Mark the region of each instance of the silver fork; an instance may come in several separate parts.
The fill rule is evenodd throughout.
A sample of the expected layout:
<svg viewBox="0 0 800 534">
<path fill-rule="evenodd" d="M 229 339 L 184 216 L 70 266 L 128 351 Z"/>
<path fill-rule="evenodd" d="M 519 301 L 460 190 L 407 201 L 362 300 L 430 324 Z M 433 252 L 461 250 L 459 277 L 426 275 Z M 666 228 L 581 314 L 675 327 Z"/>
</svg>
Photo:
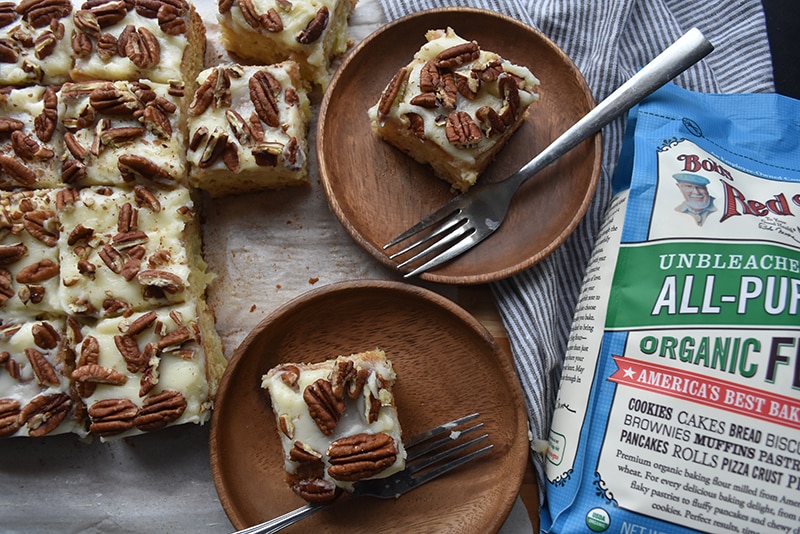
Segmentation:
<svg viewBox="0 0 800 534">
<path fill-rule="evenodd" d="M 714 47 L 697 28 L 693 28 L 655 58 L 520 169 L 502 181 L 475 185 L 467 192 L 453 198 L 441 208 L 386 244 L 382 249 L 387 250 L 415 236 L 416 240 L 390 255 L 390 259 L 397 260 L 399 269 L 411 268 L 405 277 L 421 274 L 462 254 L 493 234 L 502 224 L 513 196 L 526 180 L 552 163 L 586 139 L 598 132 L 606 125 L 711 52 Z"/>
<path fill-rule="evenodd" d="M 386 499 L 396 498 L 490 451 L 494 445 L 490 444 L 463 454 L 459 453 L 489 438 L 486 433 L 467 441 L 458 441 L 464 436 L 477 431 L 484 426 L 482 422 L 477 422 L 471 426 L 465 428 L 461 426 L 478 418 L 480 413 L 473 413 L 430 429 L 415 436 L 404 442 L 407 454 L 405 470 L 386 478 L 361 481 L 354 484 L 354 491 L 348 496 L 368 496 Z M 237 531 L 235 534 L 273 534 L 299 521 L 333 505 L 335 501 L 329 504 L 307 504 L 295 510 L 260 524 Z"/>
</svg>

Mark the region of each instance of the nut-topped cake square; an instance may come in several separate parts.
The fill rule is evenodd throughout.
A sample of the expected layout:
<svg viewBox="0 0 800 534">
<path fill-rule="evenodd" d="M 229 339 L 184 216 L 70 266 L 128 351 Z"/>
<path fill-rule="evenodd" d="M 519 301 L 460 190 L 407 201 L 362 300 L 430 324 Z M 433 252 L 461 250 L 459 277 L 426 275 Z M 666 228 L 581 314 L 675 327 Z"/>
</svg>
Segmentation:
<svg viewBox="0 0 800 534">
<path fill-rule="evenodd" d="M 303 78 L 323 88 L 327 87 L 330 77 L 331 63 L 335 57 L 345 52 L 348 46 L 348 21 L 358 0 L 220 0 L 219 5 L 219 19 L 225 49 L 244 60 L 265 64 L 278 63 L 288 59 L 299 63 Z"/>
<path fill-rule="evenodd" d="M 308 148 L 306 134 L 311 112 L 306 89 L 301 79 L 298 65 L 291 60 L 267 66 L 224 65 L 204 70 L 198 78 L 199 88 L 188 108 L 188 148 L 187 157 L 190 168 L 189 180 L 192 186 L 205 190 L 213 197 L 307 183 Z"/>
<path fill-rule="evenodd" d="M 430 165 L 439 177 L 449 182 L 454 190 L 467 191 L 526 118 L 529 106 L 538 99 L 536 88 L 540 82 L 528 68 L 515 64 L 493 52 L 482 49 L 477 42 L 463 39 L 451 27 L 444 30 L 431 30 L 426 35 L 427 43 L 420 48 L 409 64 L 399 69 L 384 89 L 378 101 L 368 112 L 372 127 L 381 138 L 405 152 L 419 162 Z"/>
<path fill-rule="evenodd" d="M 352 491 L 353 484 L 360 480 L 388 477 L 404 468 L 406 455 L 392 387 L 396 378 L 392 365 L 382 350 L 377 349 L 316 363 L 287 363 L 274 367 L 262 378 L 262 387 L 268 390 L 282 443 L 288 484 L 301 497 L 310 502 L 324 502 L 334 499 L 341 490 Z"/>
</svg>

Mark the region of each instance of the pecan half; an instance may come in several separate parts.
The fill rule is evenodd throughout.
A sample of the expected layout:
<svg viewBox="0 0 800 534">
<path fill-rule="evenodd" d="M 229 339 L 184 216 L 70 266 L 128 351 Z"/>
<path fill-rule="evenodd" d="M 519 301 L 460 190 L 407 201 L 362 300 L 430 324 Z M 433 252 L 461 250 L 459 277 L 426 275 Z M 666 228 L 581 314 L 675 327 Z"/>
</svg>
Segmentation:
<svg viewBox="0 0 800 534">
<path fill-rule="evenodd" d="M 100 85 L 91 90 L 89 97 L 89 102 L 92 108 L 108 115 L 131 115 L 135 110 L 139 108 L 139 103 L 135 94 L 128 90 L 123 90 L 115 86 L 112 82 L 100 84 Z"/>
<path fill-rule="evenodd" d="M 52 87 L 48 87 L 44 92 L 42 96 L 43 106 L 42 112 L 34 118 L 34 130 L 38 138 L 43 142 L 49 142 L 56 129 L 58 121 L 58 98 L 55 91 Z"/>
<path fill-rule="evenodd" d="M 141 408 L 134 421 L 135 426 L 141 430 L 146 431 L 151 431 L 161 428 L 178 419 L 183 413 L 187 406 L 187 402 L 183 394 L 175 390 L 165 390 L 160 393 L 146 398 Z"/>
<path fill-rule="evenodd" d="M 29 347 L 24 350 L 39 384 L 46 386 L 58 387 L 60 383 L 57 372 L 51 363 L 47 359 L 43 353 L 35 349 Z"/>
<path fill-rule="evenodd" d="M 501 75 L 498 79 L 498 88 L 504 99 L 503 107 L 500 113 L 500 117 L 507 126 L 511 126 L 516 121 L 519 116 L 521 106 L 518 87 L 514 78 L 509 75 Z"/>
<path fill-rule="evenodd" d="M 43 321 L 42 322 L 34 324 L 31 331 L 34 342 L 36 346 L 45 350 L 55 349 L 61 339 L 61 337 L 57 330 L 49 322 Z"/>
<path fill-rule="evenodd" d="M 476 112 L 476 118 L 482 130 L 488 139 L 492 137 L 492 136 L 501 134 L 508 128 L 496 110 L 489 106 L 481 106 Z"/>
<path fill-rule="evenodd" d="M 118 168 L 122 174 L 123 179 L 127 182 L 133 182 L 139 177 L 151 181 L 170 184 L 174 183 L 174 179 L 169 172 L 150 160 L 141 156 L 128 153 L 120 156 L 118 163 Z"/>
<path fill-rule="evenodd" d="M 410 112 L 403 115 L 409 120 L 409 128 L 416 137 L 421 140 L 425 140 L 426 136 L 425 131 L 425 123 L 423 118 L 418 114 Z"/>
<path fill-rule="evenodd" d="M 21 424 L 27 424 L 29 437 L 40 437 L 49 433 L 57 427 L 65 418 L 71 406 L 71 402 L 67 394 L 61 393 L 49 395 L 40 395 L 36 397 L 23 407 L 19 415 L 19 420 Z"/>
<path fill-rule="evenodd" d="M 280 90 L 280 84 L 272 75 L 265 71 L 257 71 L 248 82 L 249 84 L 250 97 L 259 118 L 266 124 L 272 127 L 276 127 L 280 125 L 279 111 L 277 102 L 276 95 Z"/>
<path fill-rule="evenodd" d="M 72 11 L 72 6 L 70 0 L 23 0 L 16 6 L 16 12 L 34 28 L 42 28 L 48 26 L 52 21 L 68 16 Z"/>
<path fill-rule="evenodd" d="M 298 496 L 311 503 L 319 503 L 328 502 L 332 500 L 337 496 L 338 492 L 337 486 L 333 482 L 320 478 L 306 480 L 301 480 L 293 485 L 293 490 Z"/>
<path fill-rule="evenodd" d="M 132 335 L 115 335 L 114 338 L 115 345 L 125 361 L 128 371 L 135 373 L 142 372 L 148 363 L 148 359 L 139 348 L 137 341 Z"/>
<path fill-rule="evenodd" d="M 94 403 L 89 407 L 88 412 L 91 419 L 90 430 L 93 433 L 105 437 L 125 432 L 133 427 L 133 421 L 137 414 L 138 410 L 137 406 L 129 399 L 105 399 Z"/>
<path fill-rule="evenodd" d="M 169 351 L 172 349 L 179 347 L 184 343 L 191 340 L 193 338 L 192 331 L 186 326 L 182 326 L 167 333 L 161 338 L 157 344 L 157 348 L 164 351 Z"/>
<path fill-rule="evenodd" d="M 318 40 L 327 26 L 329 17 L 329 11 L 327 6 L 322 6 L 317 12 L 304 29 L 297 34 L 296 41 L 302 44 L 310 44 Z"/>
<path fill-rule="evenodd" d="M 145 187 L 137 184 L 134 188 L 134 198 L 138 206 L 146 207 L 156 213 L 161 211 L 161 206 L 159 201 L 155 195 L 150 190 Z"/>
<path fill-rule="evenodd" d="M 131 322 L 126 331 L 127 335 L 138 335 L 154 324 L 157 318 L 157 313 L 154 311 L 150 311 L 141 315 Z"/>
<path fill-rule="evenodd" d="M 113 25 L 125 18 L 128 10 L 127 5 L 125 0 L 91 0 L 83 5 L 83 9 L 87 9 L 96 18 L 97 22 L 101 28 Z"/>
<path fill-rule="evenodd" d="M 113 34 L 107 33 L 102 33 L 97 40 L 97 52 L 101 59 L 108 61 L 109 60 L 117 55 L 119 50 L 118 39 Z"/>
<path fill-rule="evenodd" d="M 185 289 L 183 281 L 180 277 L 167 271 L 152 269 L 147 269 L 139 272 L 136 277 L 139 283 L 145 286 L 149 286 L 158 288 L 168 294 L 173 295 L 180 293 Z"/>
<path fill-rule="evenodd" d="M 18 272 L 16 278 L 17 282 L 24 284 L 35 284 L 57 276 L 59 272 L 59 266 L 51 260 L 45 258 L 22 269 Z"/>
<path fill-rule="evenodd" d="M 16 244 L 8 245 L 0 245 L 0 265 L 9 265 L 15 263 L 26 255 L 28 251 L 27 245 L 20 243 Z"/>
<path fill-rule="evenodd" d="M 395 102 L 405 91 L 408 72 L 408 67 L 401 67 L 398 71 L 392 78 L 387 86 L 382 93 L 379 101 L 378 110 L 378 117 L 382 119 L 388 116 Z"/>
<path fill-rule="evenodd" d="M 0 437 L 7 437 L 16 433 L 22 424 L 19 422 L 20 404 L 17 400 L 9 398 L 0 399 Z"/>
<path fill-rule="evenodd" d="M 477 42 L 471 41 L 448 48 L 440 52 L 433 60 L 435 65 L 440 68 L 450 69 L 454 69 L 467 63 L 478 59 L 480 52 Z"/>
<path fill-rule="evenodd" d="M 393 438 L 387 434 L 383 433 L 371 434 L 362 433 L 337 439 L 330 445 L 328 450 L 329 460 L 332 465 L 328 469 L 328 473 L 332 478 L 345 481 L 356 481 L 375 476 L 393 464 L 396 460 L 398 451 Z"/>
<path fill-rule="evenodd" d="M 345 408 L 345 404 L 344 399 L 335 395 L 330 381 L 323 379 L 319 379 L 305 388 L 303 395 L 304 400 L 307 404 L 310 415 L 322 433 L 326 435 L 331 435 L 343 413 Z"/>
<path fill-rule="evenodd" d="M 25 125 L 22 121 L 15 119 L 7 117 L 0 117 L 0 135 L 6 135 L 18 130 L 22 130 Z"/>
<path fill-rule="evenodd" d="M 21 162 L 14 158 L 6 155 L 0 155 L 0 170 L 4 171 L 10 178 L 19 184 L 25 186 L 32 186 L 36 181 L 36 173 Z"/>
<path fill-rule="evenodd" d="M 101 32 L 101 27 L 99 22 L 95 13 L 88 9 L 81 9 L 73 12 L 73 21 L 77 30 L 76 35 L 81 35 L 84 37 L 89 37 L 98 38 Z"/>
<path fill-rule="evenodd" d="M 18 157 L 28 161 L 38 159 L 42 160 L 51 158 L 55 155 L 54 151 L 40 144 L 32 136 L 27 135 L 20 131 L 14 131 L 11 136 L 11 142 L 12 148 Z"/>
<path fill-rule="evenodd" d="M 55 215 L 53 211 L 43 210 L 34 210 L 26 212 L 23 217 L 23 226 L 28 233 L 34 238 L 48 246 L 53 247 L 57 244 L 58 236 L 58 230 L 50 230 L 50 221 L 55 219 Z"/>
<path fill-rule="evenodd" d="M 16 63 L 19 57 L 14 44 L 12 40 L 8 39 L 0 39 L 0 63 Z"/>
<path fill-rule="evenodd" d="M 141 27 L 137 29 L 132 25 L 127 25 L 125 29 L 121 32 L 117 40 L 118 52 L 120 55 L 128 58 L 138 67 L 144 69 L 156 66 L 160 61 L 160 45 L 157 37 L 145 28 Z"/>
<path fill-rule="evenodd" d="M 88 383 L 99 384 L 107 384 L 119 386 L 124 385 L 127 381 L 127 376 L 113 369 L 101 366 L 97 364 L 90 364 L 78 367 L 71 373 L 71 378 L 76 381 L 82 384 Z"/>
<path fill-rule="evenodd" d="M 4 2 L 0 4 L 0 28 L 7 26 L 14 22 L 16 20 L 17 16 L 15 9 L 15 4 L 12 2 Z"/>
<path fill-rule="evenodd" d="M 92 364 L 97 364 L 99 359 L 99 354 L 100 348 L 98 340 L 93 336 L 86 336 L 86 337 L 81 344 L 80 355 L 78 361 L 78 366 L 84 366 Z"/>
<path fill-rule="evenodd" d="M 476 145 L 482 138 L 482 134 L 480 129 L 468 113 L 461 111 L 450 113 L 447 119 L 445 128 L 446 136 L 449 142 L 455 146 L 461 148 L 466 148 Z"/>
</svg>

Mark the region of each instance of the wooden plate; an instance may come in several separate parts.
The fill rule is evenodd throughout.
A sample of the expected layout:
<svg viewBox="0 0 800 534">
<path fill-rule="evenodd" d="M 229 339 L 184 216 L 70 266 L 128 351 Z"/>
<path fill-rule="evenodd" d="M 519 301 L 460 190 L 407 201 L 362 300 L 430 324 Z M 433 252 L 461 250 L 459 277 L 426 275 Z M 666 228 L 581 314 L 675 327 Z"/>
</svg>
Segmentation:
<svg viewBox="0 0 800 534">
<path fill-rule="evenodd" d="M 367 110 L 378 101 L 384 87 L 399 68 L 407 64 L 425 41 L 426 30 L 450 26 L 463 38 L 477 41 L 483 49 L 493 51 L 513 62 L 527 66 L 540 80 L 540 101 L 532 106 L 529 117 L 479 179 L 483 181 L 497 181 L 517 170 L 595 106 L 581 73 L 564 53 L 540 32 L 511 18 L 493 12 L 467 8 L 442 8 L 413 14 L 385 26 L 366 38 L 348 55 L 332 80 L 321 105 L 317 134 L 317 151 L 320 175 L 331 209 L 354 239 L 382 263 L 395 267 L 381 246 L 453 197 L 448 184 L 434 176 L 432 170 L 378 139 L 370 127 Z M 508 277 L 542 260 L 564 242 L 585 214 L 596 187 L 601 165 L 601 139 L 598 133 L 530 180 L 516 195 L 507 218 L 497 233 L 458 259 L 422 275 L 423 279 L 440 283 L 461 284 L 485 283 Z"/>
<path fill-rule="evenodd" d="M 422 532 L 484 534 L 497 531 L 508 515 L 518 493 L 528 455 L 527 426 L 522 394 L 514 369 L 488 331 L 463 309 L 431 291 L 411 285 L 386 281 L 359 281 L 335 283 L 309 292 L 275 311 L 250 333 L 235 352 L 220 385 L 210 433 L 210 460 L 217 491 L 226 513 L 236 528 L 242 528 L 277 516 L 305 504 L 284 482 L 282 452 L 268 395 L 260 386 L 261 376 L 280 362 L 315 361 L 378 347 L 384 349 L 394 365 L 398 378 L 394 389 L 404 435 L 409 436 L 446 421 L 479 410 L 494 447 L 490 454 L 463 468 L 450 473 L 393 501 L 363 498 L 343 502 L 302 522 L 286 532 L 320 532 L 351 534 L 358 532 Z"/>
</svg>

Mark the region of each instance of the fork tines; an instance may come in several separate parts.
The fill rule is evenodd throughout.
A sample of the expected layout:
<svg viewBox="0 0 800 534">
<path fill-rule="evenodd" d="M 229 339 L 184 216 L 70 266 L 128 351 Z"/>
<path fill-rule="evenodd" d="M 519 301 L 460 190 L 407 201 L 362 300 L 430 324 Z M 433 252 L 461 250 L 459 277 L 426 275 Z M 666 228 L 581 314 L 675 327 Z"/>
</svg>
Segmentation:
<svg viewBox="0 0 800 534">
<path fill-rule="evenodd" d="M 489 444 L 464 454 L 460 454 L 488 438 L 488 432 L 467 441 L 459 441 L 462 437 L 475 432 L 485 426 L 481 421 L 467 428 L 458 428 L 479 417 L 480 413 L 474 413 L 444 424 L 416 436 L 406 444 L 407 456 L 406 470 L 412 475 L 415 485 L 423 484 L 490 451 L 494 445 Z M 427 454 L 438 449 L 443 450 L 432 454 Z"/>
</svg>

